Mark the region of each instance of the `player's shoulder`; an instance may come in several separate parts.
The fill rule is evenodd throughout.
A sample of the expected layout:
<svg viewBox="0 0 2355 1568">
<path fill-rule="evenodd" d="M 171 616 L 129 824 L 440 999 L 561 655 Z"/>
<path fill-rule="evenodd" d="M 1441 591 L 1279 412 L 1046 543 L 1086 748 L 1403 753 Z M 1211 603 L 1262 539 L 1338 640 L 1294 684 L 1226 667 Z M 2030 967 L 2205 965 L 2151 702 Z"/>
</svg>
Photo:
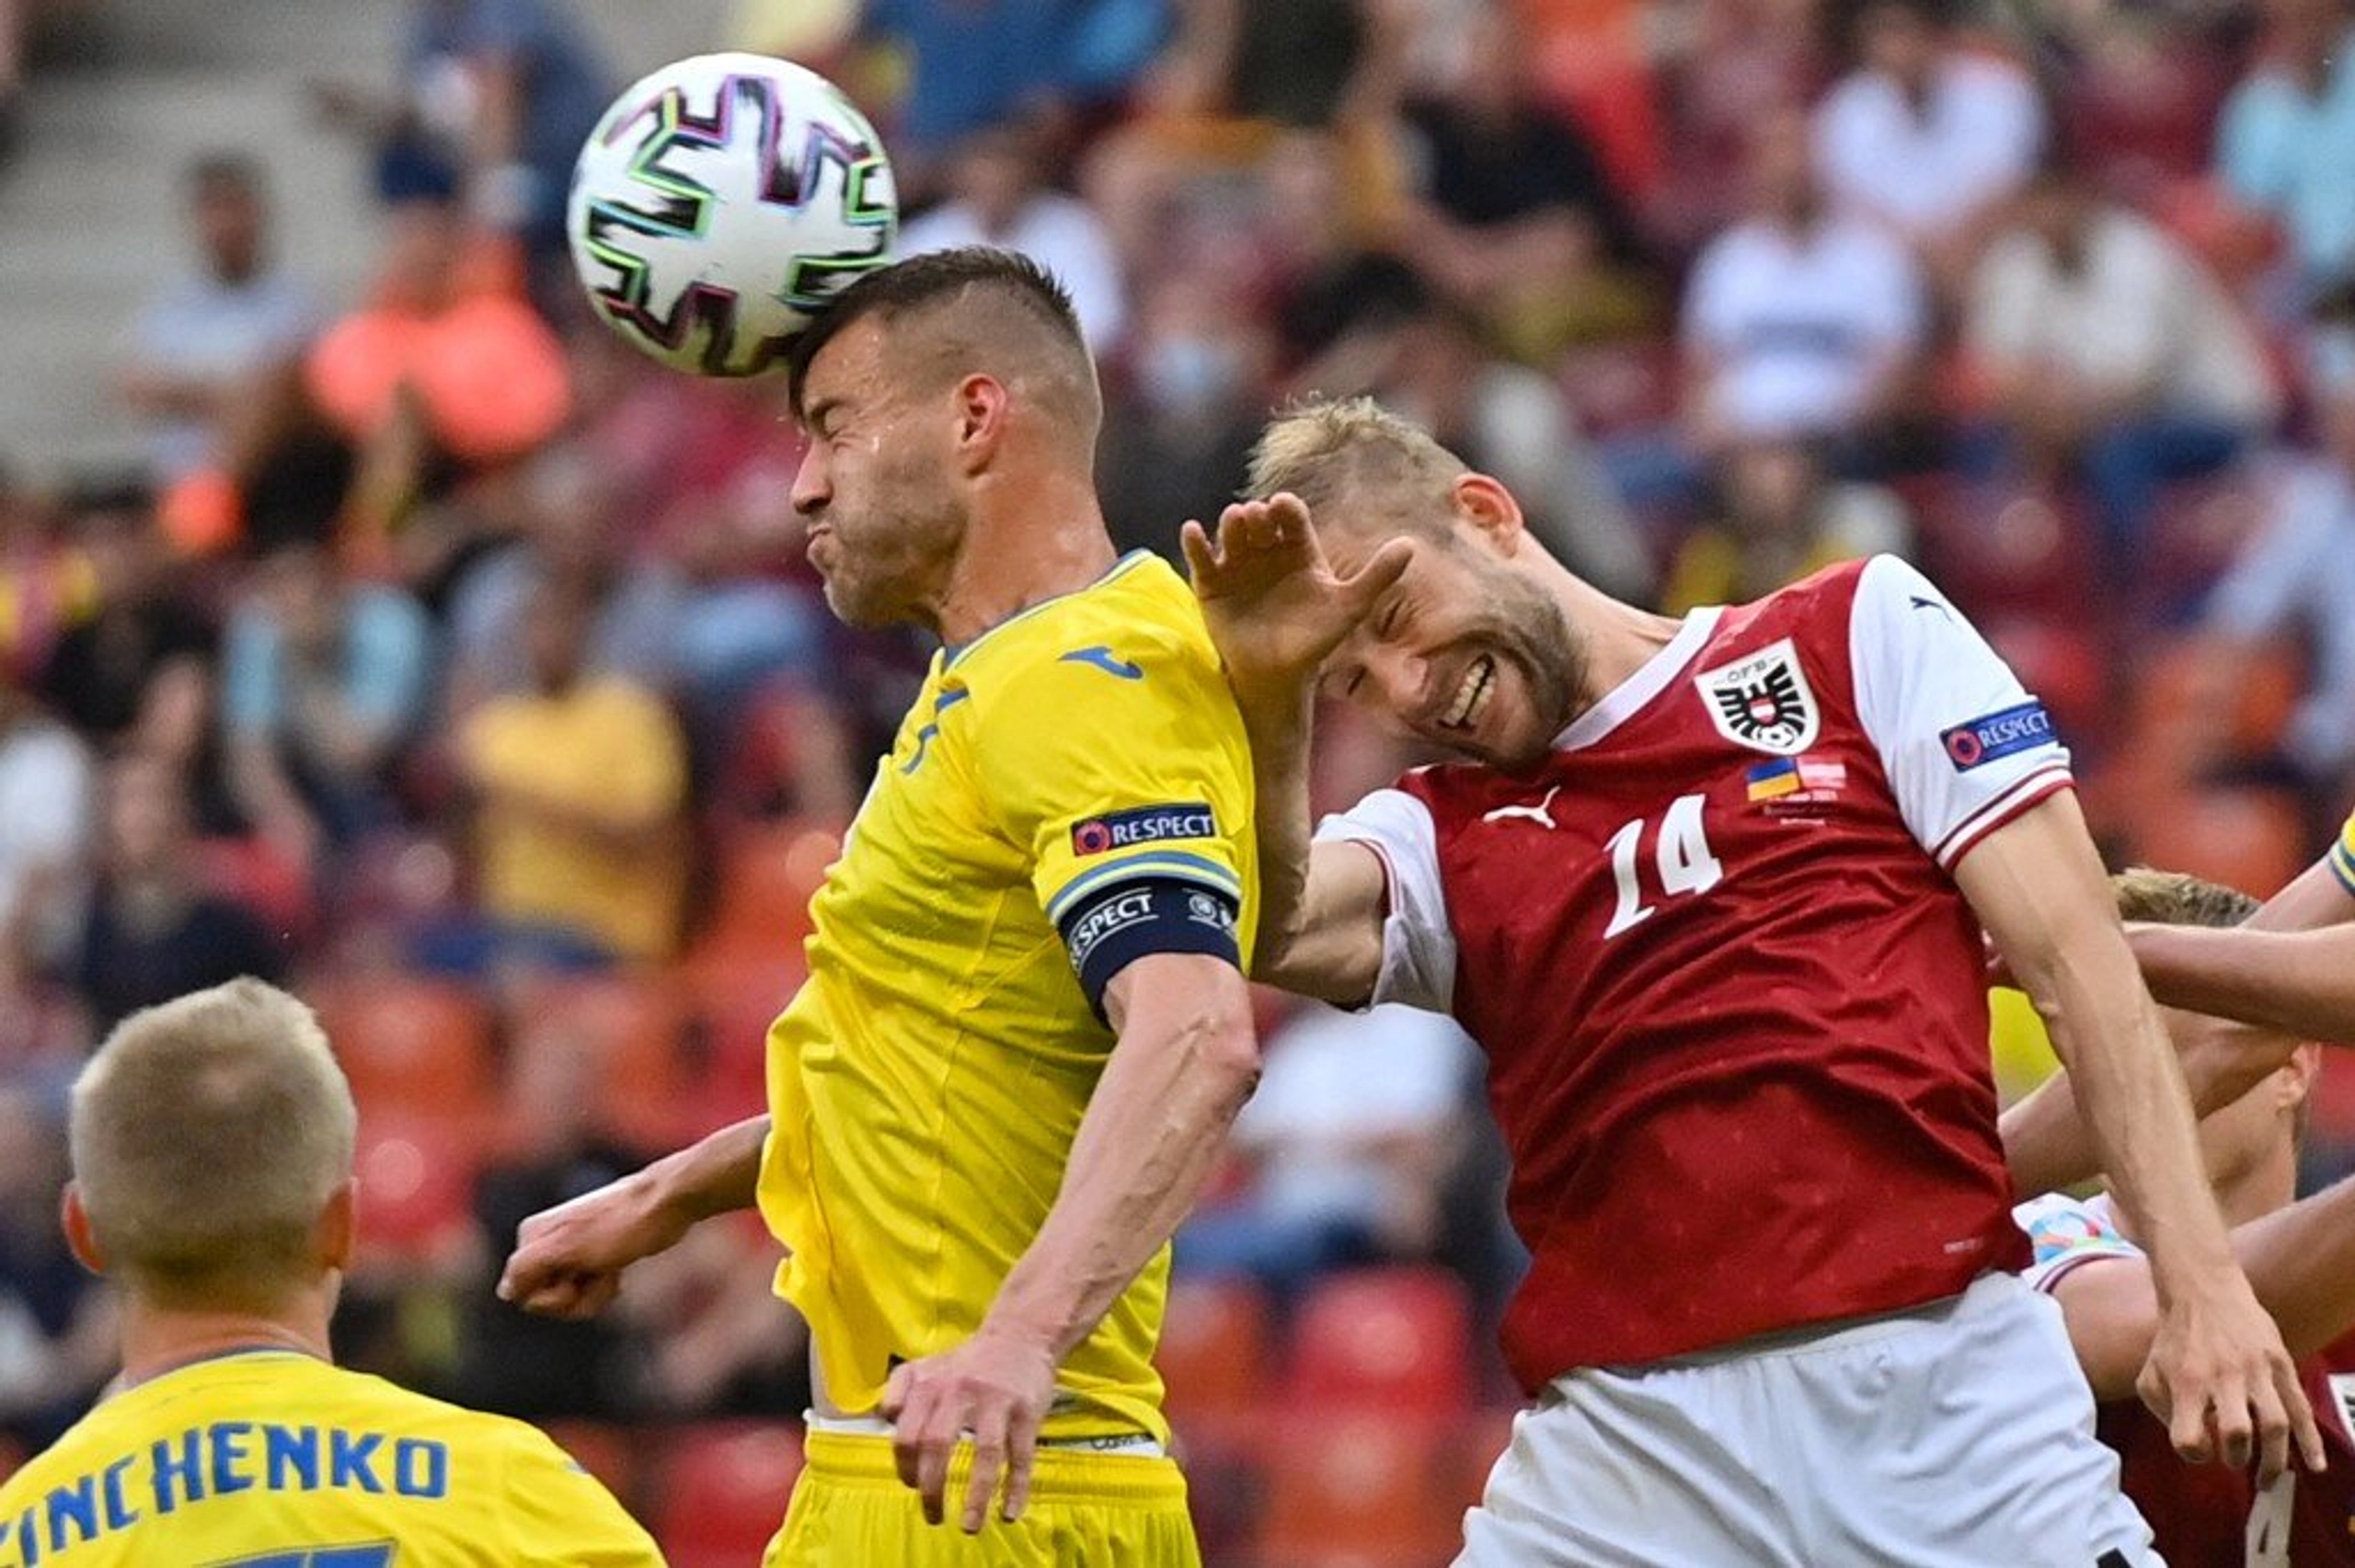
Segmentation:
<svg viewBox="0 0 2355 1568">
<path fill-rule="evenodd" d="M 1218 676 L 1219 661 L 1192 592 L 1167 562 L 1141 550 L 1124 557 L 1105 576 L 1086 589 L 1046 601 L 1000 625 L 950 661 L 950 678 L 962 683 L 982 710 L 1044 704 L 1064 721 L 1099 703 L 1148 700 L 1166 688 Z"/>
<path fill-rule="evenodd" d="M 445 1442 L 454 1450 L 558 1465 L 569 1463 L 562 1449 L 539 1428 L 516 1418 L 477 1410 L 409 1389 L 371 1373 L 325 1367 L 323 1379 L 301 1402 L 322 1420 L 367 1424 L 397 1434 Z"/>
</svg>

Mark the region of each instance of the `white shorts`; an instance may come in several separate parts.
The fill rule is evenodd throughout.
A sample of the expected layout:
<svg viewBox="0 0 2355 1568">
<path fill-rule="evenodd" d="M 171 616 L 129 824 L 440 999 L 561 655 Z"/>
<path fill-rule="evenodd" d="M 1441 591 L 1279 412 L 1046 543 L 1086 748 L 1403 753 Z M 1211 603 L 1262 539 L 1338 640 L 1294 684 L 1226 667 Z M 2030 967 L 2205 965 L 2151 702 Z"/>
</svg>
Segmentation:
<svg viewBox="0 0 2355 1568">
<path fill-rule="evenodd" d="M 1557 1379 L 1515 1424 L 1511 1446 L 1493 1469 L 1481 1505 L 1467 1514 L 1460 1568 L 2141 1568 L 2159 1564 L 2147 1527 L 2119 1490 L 2120 1463 L 2094 1436 L 2095 1409 L 2056 1304 L 2007 1274 L 1984 1275 L 1962 1295 L 1924 1310 L 1637 1368 L 1576 1370 Z"/>
</svg>

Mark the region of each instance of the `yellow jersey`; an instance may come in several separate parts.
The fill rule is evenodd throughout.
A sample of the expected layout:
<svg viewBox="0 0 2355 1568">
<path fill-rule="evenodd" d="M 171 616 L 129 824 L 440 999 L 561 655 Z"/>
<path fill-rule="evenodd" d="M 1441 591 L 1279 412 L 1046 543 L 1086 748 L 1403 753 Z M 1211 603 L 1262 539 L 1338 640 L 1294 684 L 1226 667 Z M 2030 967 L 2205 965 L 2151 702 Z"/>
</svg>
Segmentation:
<svg viewBox="0 0 2355 1568">
<path fill-rule="evenodd" d="M 649 1536 L 546 1436 L 523 1423 L 462 1409 L 292 1351 L 263 1349 L 214 1356 L 142 1382 L 102 1402 L 0 1488 L 0 1568 L 441 1568 L 444 1565 L 568 1564 L 577 1568 L 659 1568 L 663 1561 Z"/>
<path fill-rule="evenodd" d="M 788 1253 L 776 1287 L 810 1322 L 821 1384 L 842 1410 L 871 1412 L 894 1365 L 949 1349 L 976 1331 L 1005 1276 L 1036 1237 L 1061 1185 L 1075 1132 L 1115 1041 L 1075 971 L 1155 900 L 1175 900 L 1175 926 L 1219 935 L 1238 962 L 1249 954 L 1258 897 L 1251 765 L 1241 722 L 1190 589 L 1165 562 L 1139 551 L 1087 589 L 1035 606 L 936 661 L 811 908 L 808 982 L 770 1030 L 767 1086 L 773 1120 L 758 1187 L 763 1214 Z M 1167 1432 L 1153 1364 L 1168 1277 L 1166 1247 L 1062 1367 L 1047 1436 Z"/>
<path fill-rule="evenodd" d="M 2351 897 L 2355 897 L 2355 814 L 2350 814 L 2333 845 L 2328 859 L 2343 887 Z"/>
</svg>

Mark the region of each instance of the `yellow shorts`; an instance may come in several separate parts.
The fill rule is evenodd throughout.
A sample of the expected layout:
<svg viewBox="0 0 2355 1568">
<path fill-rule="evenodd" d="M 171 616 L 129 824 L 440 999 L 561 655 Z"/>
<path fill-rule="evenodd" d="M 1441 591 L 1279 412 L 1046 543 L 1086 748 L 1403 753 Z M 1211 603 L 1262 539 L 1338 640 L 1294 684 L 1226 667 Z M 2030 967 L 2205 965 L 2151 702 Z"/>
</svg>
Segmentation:
<svg viewBox="0 0 2355 1568">
<path fill-rule="evenodd" d="M 794 1489 L 784 1528 L 768 1547 L 763 1568 L 1200 1568 L 1200 1560 L 1188 1510 L 1184 1477 L 1173 1460 L 1041 1448 L 1036 1457 L 1028 1507 L 1012 1526 L 994 1516 L 977 1536 L 966 1536 L 957 1523 L 971 1463 L 971 1448 L 961 1448 L 950 1463 L 948 1521 L 938 1527 L 925 1523 L 917 1494 L 898 1479 L 890 1441 L 887 1437 L 813 1432 L 806 1439 L 807 1464 Z"/>
</svg>

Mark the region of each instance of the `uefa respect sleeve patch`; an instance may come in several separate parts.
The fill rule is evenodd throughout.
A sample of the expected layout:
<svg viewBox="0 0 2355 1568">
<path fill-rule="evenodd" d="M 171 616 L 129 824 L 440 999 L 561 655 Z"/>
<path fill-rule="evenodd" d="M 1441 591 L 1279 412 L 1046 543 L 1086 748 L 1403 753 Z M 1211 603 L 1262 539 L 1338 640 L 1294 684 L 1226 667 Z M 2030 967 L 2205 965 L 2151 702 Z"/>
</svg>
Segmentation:
<svg viewBox="0 0 2355 1568">
<path fill-rule="evenodd" d="M 2058 737 L 2042 703 L 2033 700 L 1941 731 L 1941 745 L 1958 773 L 1968 772 L 1989 762 L 2056 741 Z"/>
<path fill-rule="evenodd" d="M 1213 810 L 1206 802 L 1151 805 L 1081 819 L 1071 826 L 1073 853 L 1082 858 L 1128 848 L 1167 841 L 1213 839 L 1220 835 Z"/>
</svg>

